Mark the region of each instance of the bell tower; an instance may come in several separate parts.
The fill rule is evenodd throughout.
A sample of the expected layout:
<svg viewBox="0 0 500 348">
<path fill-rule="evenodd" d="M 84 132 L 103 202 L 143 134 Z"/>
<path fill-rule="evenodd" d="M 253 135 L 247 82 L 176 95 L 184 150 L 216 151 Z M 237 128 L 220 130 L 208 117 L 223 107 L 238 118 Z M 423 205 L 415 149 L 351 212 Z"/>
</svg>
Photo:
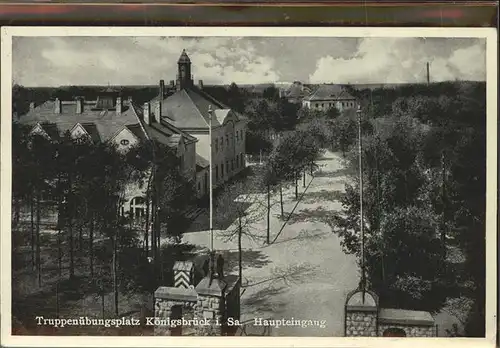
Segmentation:
<svg viewBox="0 0 500 348">
<path fill-rule="evenodd" d="M 178 61 L 178 65 L 177 86 L 177 90 L 181 90 L 188 87 L 192 87 L 193 83 L 191 72 L 191 62 L 184 48 Z"/>
</svg>

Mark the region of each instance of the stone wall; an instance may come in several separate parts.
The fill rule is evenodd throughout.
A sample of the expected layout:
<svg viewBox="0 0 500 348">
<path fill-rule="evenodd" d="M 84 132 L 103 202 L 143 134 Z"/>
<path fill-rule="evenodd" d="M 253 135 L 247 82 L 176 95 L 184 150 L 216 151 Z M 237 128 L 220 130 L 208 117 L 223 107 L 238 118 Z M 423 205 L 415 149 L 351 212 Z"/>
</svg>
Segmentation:
<svg viewBox="0 0 500 348">
<path fill-rule="evenodd" d="M 187 320 L 192 319 L 195 317 L 197 303 L 196 298 L 196 293 L 191 289 L 182 289 L 167 287 L 159 287 L 155 293 L 155 320 L 178 319 L 182 319 L 179 317 L 173 317 L 173 315 L 178 314 L 183 318 Z M 155 325 L 154 330 L 154 335 L 165 336 L 171 335 L 170 325 Z M 180 313 L 173 313 L 173 306 L 180 306 Z M 187 327 L 182 330 L 184 334 L 187 334 L 194 329 Z"/>
<path fill-rule="evenodd" d="M 195 311 L 195 318 L 206 319 L 210 321 L 210 325 L 205 325 L 197 327 L 197 335 L 202 336 L 208 336 L 221 335 L 221 330 L 223 321 L 224 303 L 224 299 L 220 297 L 216 296 L 205 295 L 199 294 Z"/>
<path fill-rule="evenodd" d="M 377 337 L 377 312 L 361 311 L 348 311 L 346 314 L 346 330 L 345 335 L 348 337 Z"/>
<path fill-rule="evenodd" d="M 401 329 L 405 331 L 407 337 L 436 337 L 437 335 L 435 326 L 430 326 L 408 325 L 383 324 L 379 324 L 378 335 L 382 338 L 384 331 L 390 328 L 396 328 Z"/>
</svg>

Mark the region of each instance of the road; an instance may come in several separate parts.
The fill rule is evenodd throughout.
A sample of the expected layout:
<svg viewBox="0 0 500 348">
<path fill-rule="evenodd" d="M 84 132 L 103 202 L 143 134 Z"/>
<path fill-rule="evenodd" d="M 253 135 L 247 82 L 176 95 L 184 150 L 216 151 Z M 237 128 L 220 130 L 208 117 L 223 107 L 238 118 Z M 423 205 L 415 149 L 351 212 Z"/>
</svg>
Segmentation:
<svg viewBox="0 0 500 348">
<path fill-rule="evenodd" d="M 285 227 L 274 243 L 268 246 L 263 243 L 263 239 L 254 240 L 243 238 L 243 280 L 244 290 L 241 300 L 242 321 L 252 321 L 256 318 L 266 318 L 297 320 L 311 320 L 316 321 L 303 326 L 288 326 L 272 329 L 272 336 L 343 336 L 344 301 L 347 293 L 357 287 L 359 279 L 358 268 L 354 257 L 343 252 L 338 238 L 327 222 L 331 212 L 340 210 L 339 193 L 343 191 L 346 178 L 339 156 L 327 151 L 319 163 L 320 170 L 311 181 L 310 177 L 305 178 L 310 184 Z M 224 254 L 231 272 L 236 274 L 237 247 L 236 240 L 227 241 L 220 237 L 222 233 L 215 230 L 214 249 Z M 182 241 L 208 248 L 210 239 L 208 232 L 185 233 Z M 271 223 L 271 240 L 275 238 L 283 225 L 283 221 L 279 218 L 280 208 L 278 204 L 273 207 Z M 285 212 L 291 212 L 296 204 L 293 187 L 285 190 Z M 266 229 L 266 219 L 261 219 L 253 224 L 252 228 L 263 237 Z M 301 184 L 300 192 L 305 191 Z"/>
</svg>

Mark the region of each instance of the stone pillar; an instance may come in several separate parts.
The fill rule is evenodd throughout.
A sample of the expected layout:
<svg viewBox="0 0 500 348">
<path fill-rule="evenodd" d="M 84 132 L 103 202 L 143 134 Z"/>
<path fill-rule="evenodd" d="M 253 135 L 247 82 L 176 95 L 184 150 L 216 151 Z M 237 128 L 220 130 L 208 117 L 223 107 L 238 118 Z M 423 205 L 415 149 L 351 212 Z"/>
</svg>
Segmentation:
<svg viewBox="0 0 500 348">
<path fill-rule="evenodd" d="M 155 311 L 154 336 L 167 336 L 171 335 L 171 327 L 168 321 L 170 319 L 191 319 L 195 316 L 193 312 L 193 307 L 196 307 L 197 299 L 197 295 L 194 289 L 189 289 L 169 287 L 159 287 L 155 292 L 154 296 L 155 300 Z M 173 313 L 173 308 L 174 306 L 179 306 L 182 310 L 178 313 Z M 181 317 L 172 317 L 173 314 L 181 315 Z M 183 329 L 183 331 L 191 329 L 188 327 Z"/>
<path fill-rule="evenodd" d="M 346 330 L 345 337 L 377 337 L 377 315 L 376 311 L 367 312 L 363 311 L 347 311 L 345 321 L 346 319 Z"/>
<path fill-rule="evenodd" d="M 345 307 L 345 337 L 376 337 L 378 332 L 378 298 L 374 293 L 367 291 L 363 292 L 359 290 L 356 290 L 348 294 Z"/>
<path fill-rule="evenodd" d="M 225 322 L 226 303 L 225 302 L 225 291 L 227 284 L 222 280 L 217 278 L 211 279 L 209 275 L 201 280 L 199 284 L 196 287 L 196 291 L 198 295 L 198 299 L 195 311 L 195 317 L 202 319 L 206 319 L 208 321 L 208 325 L 201 325 L 197 327 L 197 335 L 202 336 L 218 336 L 222 334 L 222 327 Z"/>
</svg>

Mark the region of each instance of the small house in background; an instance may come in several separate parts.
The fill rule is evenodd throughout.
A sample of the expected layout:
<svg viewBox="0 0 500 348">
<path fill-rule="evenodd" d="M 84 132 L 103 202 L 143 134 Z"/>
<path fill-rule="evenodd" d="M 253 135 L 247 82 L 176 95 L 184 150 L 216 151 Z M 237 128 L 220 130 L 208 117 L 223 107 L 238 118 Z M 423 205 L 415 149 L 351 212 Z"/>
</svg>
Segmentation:
<svg viewBox="0 0 500 348">
<path fill-rule="evenodd" d="M 288 88 L 284 89 L 280 89 L 280 97 L 286 99 L 289 103 L 296 104 L 301 104 L 304 98 L 311 94 L 311 88 L 307 86 L 300 81 L 294 81 Z"/>
<path fill-rule="evenodd" d="M 314 92 L 302 100 L 302 106 L 309 109 L 318 110 L 327 110 L 330 108 L 335 107 L 341 112 L 347 109 L 352 109 L 356 107 L 356 98 L 351 95 L 346 89 L 346 88 L 340 85 L 330 84 L 322 84 Z"/>
</svg>

